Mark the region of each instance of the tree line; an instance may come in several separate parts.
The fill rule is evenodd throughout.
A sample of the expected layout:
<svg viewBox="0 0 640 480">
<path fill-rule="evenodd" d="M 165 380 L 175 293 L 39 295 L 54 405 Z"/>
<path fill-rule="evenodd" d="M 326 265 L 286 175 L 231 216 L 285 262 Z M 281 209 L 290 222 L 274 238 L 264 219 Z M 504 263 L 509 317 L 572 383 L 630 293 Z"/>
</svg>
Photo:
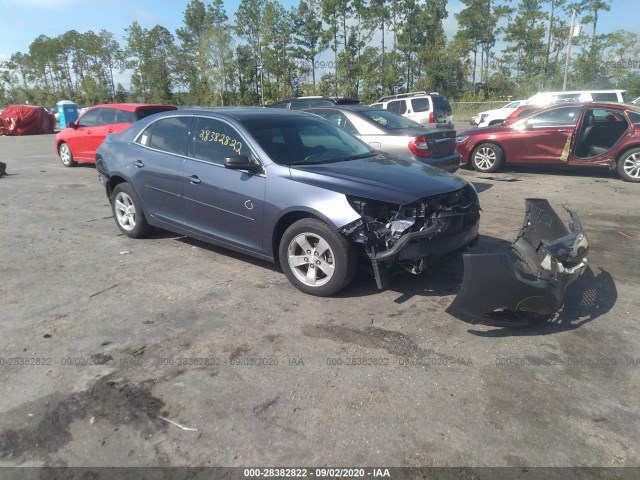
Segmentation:
<svg viewBox="0 0 640 480">
<path fill-rule="evenodd" d="M 267 104 L 289 96 L 312 95 L 346 96 L 372 102 L 381 95 L 417 90 L 436 91 L 460 101 L 476 101 L 491 98 L 524 98 L 540 90 L 558 90 L 562 87 L 566 55 L 571 37 L 571 59 L 568 88 L 625 88 L 631 97 L 640 95 L 640 34 L 628 31 L 600 32 L 598 22 L 603 12 L 611 10 L 611 0 L 583 0 L 572 3 L 566 0 L 461 0 L 463 8 L 455 17 L 459 26 L 454 38 L 447 38 L 443 22 L 449 17 L 446 0 L 301 0 L 288 11 L 276 0 L 242 0 L 230 20 L 221 0 L 190 0 L 185 9 L 182 26 L 172 33 L 160 24 L 148 29 L 133 21 L 121 40 L 108 30 L 81 33 L 72 30 L 53 38 L 41 34 L 30 44 L 28 52 L 16 52 L 0 65 L 0 104 L 25 103 L 52 105 L 65 98 L 82 105 L 110 102 L 154 102 L 202 106 Z M 569 34 L 572 13 L 582 28 L 578 37 Z"/>
</svg>

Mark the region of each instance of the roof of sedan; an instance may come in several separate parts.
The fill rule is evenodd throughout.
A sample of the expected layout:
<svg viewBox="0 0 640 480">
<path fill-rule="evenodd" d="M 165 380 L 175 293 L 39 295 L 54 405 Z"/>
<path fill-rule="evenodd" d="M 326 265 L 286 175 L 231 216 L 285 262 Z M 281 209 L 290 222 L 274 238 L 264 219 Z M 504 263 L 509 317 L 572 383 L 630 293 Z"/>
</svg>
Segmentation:
<svg viewBox="0 0 640 480">
<path fill-rule="evenodd" d="M 365 105 L 359 104 L 349 104 L 347 105 L 339 105 L 327 106 L 311 107 L 304 110 L 339 110 L 354 111 L 358 112 L 363 111 L 374 111 L 385 110 L 380 107 L 373 107 Z"/>
<path fill-rule="evenodd" d="M 309 118 L 309 114 L 305 112 L 297 110 L 275 109 L 270 109 L 259 107 L 213 107 L 211 108 L 197 108 L 180 110 L 180 113 L 187 114 L 194 114 L 213 113 L 233 118 L 240 121 L 255 118 L 278 118 L 295 116 Z"/>
<path fill-rule="evenodd" d="M 134 111 L 142 109 L 153 108 L 164 108 L 177 109 L 177 107 L 172 105 L 162 104 L 155 104 L 133 103 L 117 103 L 115 104 L 101 104 L 95 105 L 89 108 L 118 108 L 124 110 L 130 111 Z"/>
</svg>

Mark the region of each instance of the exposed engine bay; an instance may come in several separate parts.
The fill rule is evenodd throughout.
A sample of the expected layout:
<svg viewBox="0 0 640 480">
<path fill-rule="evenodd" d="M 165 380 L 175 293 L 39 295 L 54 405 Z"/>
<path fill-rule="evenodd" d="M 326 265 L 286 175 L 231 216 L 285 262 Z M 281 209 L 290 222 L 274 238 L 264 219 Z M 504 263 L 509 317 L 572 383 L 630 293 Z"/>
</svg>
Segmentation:
<svg viewBox="0 0 640 480">
<path fill-rule="evenodd" d="M 342 227 L 339 231 L 357 244 L 363 245 L 367 254 L 371 261 L 378 288 L 385 288 L 387 284 L 386 271 L 390 264 L 396 264 L 415 274 L 419 274 L 436 259 L 458 251 L 474 244 L 477 240 L 480 207 L 476 191 L 470 184 L 463 188 L 454 192 L 424 198 L 407 205 L 395 205 L 362 198 L 348 197 L 349 203 L 362 217 L 358 220 Z"/>
</svg>

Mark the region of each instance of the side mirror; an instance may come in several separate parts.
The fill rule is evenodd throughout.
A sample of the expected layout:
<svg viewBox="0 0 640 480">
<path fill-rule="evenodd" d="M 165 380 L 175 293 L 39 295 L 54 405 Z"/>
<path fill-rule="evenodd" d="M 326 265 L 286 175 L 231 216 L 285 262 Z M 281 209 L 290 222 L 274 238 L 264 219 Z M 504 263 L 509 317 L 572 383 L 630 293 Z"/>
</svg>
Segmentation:
<svg viewBox="0 0 640 480">
<path fill-rule="evenodd" d="M 532 127 L 527 120 L 520 120 L 510 124 L 513 129 L 520 131 L 528 131 L 532 130 Z"/>
<path fill-rule="evenodd" d="M 79 123 L 78 120 L 72 121 L 74 122 L 69 123 L 68 127 L 75 129 L 76 129 L 79 127 Z"/>
<path fill-rule="evenodd" d="M 248 171 L 252 173 L 256 173 L 261 171 L 260 165 L 251 161 L 246 155 L 239 155 L 237 156 L 225 157 L 224 162 L 225 167 L 230 169 L 237 170 L 244 170 Z"/>
</svg>

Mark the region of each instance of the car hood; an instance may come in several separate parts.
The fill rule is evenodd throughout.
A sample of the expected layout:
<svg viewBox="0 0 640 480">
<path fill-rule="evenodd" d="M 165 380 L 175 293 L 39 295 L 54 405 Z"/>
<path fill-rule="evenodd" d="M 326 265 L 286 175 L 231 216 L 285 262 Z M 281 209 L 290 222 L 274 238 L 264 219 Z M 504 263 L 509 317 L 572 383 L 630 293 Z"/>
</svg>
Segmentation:
<svg viewBox="0 0 640 480">
<path fill-rule="evenodd" d="M 290 167 L 290 173 L 293 180 L 345 194 L 396 204 L 408 204 L 421 198 L 459 190 L 467 185 L 466 181 L 445 171 L 414 160 L 384 153 L 379 153 L 374 156 L 362 159 L 314 165 L 298 165 Z"/>
</svg>

